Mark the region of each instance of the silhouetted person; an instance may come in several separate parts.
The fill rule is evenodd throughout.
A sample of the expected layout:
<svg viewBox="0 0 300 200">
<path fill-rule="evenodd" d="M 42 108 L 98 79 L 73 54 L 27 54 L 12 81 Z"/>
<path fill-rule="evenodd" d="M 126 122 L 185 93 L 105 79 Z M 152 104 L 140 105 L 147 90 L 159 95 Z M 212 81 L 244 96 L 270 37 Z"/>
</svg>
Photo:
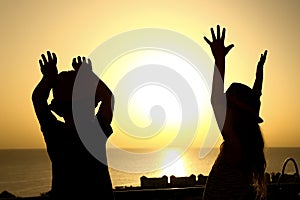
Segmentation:
<svg viewBox="0 0 300 200">
<path fill-rule="evenodd" d="M 220 148 L 220 152 L 209 174 L 206 184 L 205 190 L 203 194 L 203 200 L 226 200 L 233 200 L 237 199 L 242 200 L 247 199 L 264 198 L 266 194 L 265 172 L 266 164 L 264 153 L 264 143 L 259 123 L 264 122 L 259 116 L 261 89 L 262 91 L 263 71 L 263 67 L 267 54 L 267 50 L 261 56 L 257 67 L 255 84 L 252 89 L 244 84 L 238 83 L 232 83 L 225 94 L 224 91 L 225 57 L 234 45 L 224 46 L 225 32 L 225 28 L 223 28 L 221 36 L 219 24 L 217 27 L 217 37 L 211 27 L 212 41 L 204 37 L 205 41 L 209 44 L 215 60 L 215 65 L 211 101 L 215 116 L 222 135 L 224 140 Z M 226 119 L 222 128 L 222 119 L 224 122 L 224 114 Z M 221 101 L 226 98 L 226 105 Z M 219 78 L 218 70 L 221 76 Z"/>
<path fill-rule="evenodd" d="M 93 155 L 92 156 L 82 143 L 76 130 L 72 112 L 72 100 L 80 101 L 84 104 L 86 99 L 74 99 L 72 93 L 75 79 L 79 69 L 84 68 L 84 73 L 86 73 L 87 83 L 92 83 L 97 84 L 95 99 L 95 108 L 101 100 L 100 107 L 95 117 L 99 122 L 107 138 L 111 135 L 113 131 L 110 125 L 113 116 L 114 98 L 112 93 L 109 89 L 92 71 L 92 65 L 91 61 L 80 57 L 74 58 L 72 65 L 75 70 L 65 71 L 58 74 L 57 65 L 57 59 L 55 54 L 48 51 L 47 54 L 48 60 L 43 53 L 42 58 L 39 62 L 43 76 L 41 80 L 33 91 L 32 98 L 35 111 L 43 134 L 47 149 L 48 154 L 52 164 L 52 181 L 51 190 L 49 194 L 51 198 L 56 199 L 74 198 L 78 199 L 114 199 L 111 180 L 107 164 L 99 162 Z M 100 147 L 106 156 L 105 141 L 99 141 Z M 52 88 L 53 98 L 50 105 L 47 101 Z M 64 118 L 64 122 L 59 121 L 51 111 Z M 86 88 L 92 87 L 87 84 Z"/>
</svg>

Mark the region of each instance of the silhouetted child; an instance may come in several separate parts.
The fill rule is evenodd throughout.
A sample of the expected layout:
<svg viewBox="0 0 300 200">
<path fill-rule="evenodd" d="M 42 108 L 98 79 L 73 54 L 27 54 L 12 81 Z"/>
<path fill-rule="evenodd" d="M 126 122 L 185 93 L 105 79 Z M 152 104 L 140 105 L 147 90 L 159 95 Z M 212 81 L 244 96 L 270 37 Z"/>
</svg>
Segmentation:
<svg viewBox="0 0 300 200">
<path fill-rule="evenodd" d="M 113 115 L 113 109 L 114 101 L 112 92 L 109 89 L 92 71 L 92 67 L 91 60 L 79 57 L 73 59 L 73 70 L 58 73 L 56 65 L 57 61 L 56 55 L 47 51 L 48 61 L 44 54 L 42 54 L 42 59 L 39 61 L 43 77 L 34 90 L 32 96 L 33 105 L 43 134 L 47 149 L 48 154 L 52 163 L 52 183 L 50 197 L 54 199 L 70 198 L 89 199 L 114 199 L 111 180 L 107 164 L 99 161 L 86 149 L 77 132 L 72 112 L 72 100 L 85 101 L 85 99 L 75 99 L 72 95 L 74 83 L 79 69 L 83 67 L 85 72 L 89 75 L 87 77 L 86 87 L 90 89 L 89 83 L 97 83 L 97 88 L 95 98 L 95 107 L 101 100 L 101 104 L 97 114 L 97 118 L 107 138 L 111 135 L 113 131 L 110 125 Z M 99 141 L 99 146 L 103 151 L 106 156 L 106 141 Z M 47 102 L 51 88 L 53 93 L 53 98 L 50 105 Z M 51 111 L 64 118 L 64 122 L 59 121 Z"/>
<path fill-rule="evenodd" d="M 209 174 L 203 196 L 203 200 L 240 199 L 238 200 L 251 199 L 263 199 L 266 195 L 266 188 L 265 173 L 266 163 L 264 153 L 264 143 L 259 124 L 264 121 L 259 117 L 261 91 L 263 78 L 263 67 L 267 54 L 267 50 L 261 56 L 257 67 L 256 78 L 254 85 L 252 89 L 244 84 L 238 83 L 232 83 L 225 94 L 224 91 L 225 57 L 234 45 L 224 46 L 225 32 L 225 27 L 220 35 L 220 27 L 217 25 L 217 37 L 211 28 L 212 42 L 205 37 L 205 41 L 210 45 L 212 53 L 215 59 L 215 65 L 211 101 L 217 122 L 224 140 L 220 148 L 220 152 Z M 226 99 L 226 103 L 224 105 L 224 99 Z"/>
</svg>

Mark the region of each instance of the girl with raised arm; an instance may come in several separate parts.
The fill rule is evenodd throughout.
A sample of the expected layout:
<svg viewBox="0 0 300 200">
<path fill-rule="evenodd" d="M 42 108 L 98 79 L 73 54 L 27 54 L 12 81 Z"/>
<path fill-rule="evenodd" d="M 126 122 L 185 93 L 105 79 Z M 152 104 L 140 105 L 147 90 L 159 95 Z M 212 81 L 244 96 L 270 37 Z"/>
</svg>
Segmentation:
<svg viewBox="0 0 300 200">
<path fill-rule="evenodd" d="M 259 115 L 261 90 L 262 90 L 263 68 L 267 53 L 267 50 L 261 56 L 257 67 L 256 78 L 253 89 L 241 83 L 232 83 L 224 94 L 225 57 L 234 45 L 232 44 L 226 47 L 224 46 L 225 32 L 225 27 L 220 35 L 220 27 L 218 24 L 217 29 L 217 37 L 211 27 L 212 41 L 204 37 L 205 41 L 209 44 L 215 60 L 215 64 L 211 100 L 216 120 L 224 140 L 220 148 L 220 152 L 209 174 L 203 196 L 203 200 L 220 200 L 224 199 L 229 200 L 237 199 L 241 200 L 248 199 L 264 199 L 266 196 L 266 190 L 265 173 L 266 163 L 264 153 L 264 143 L 259 123 L 263 122 Z M 223 99 L 227 99 L 224 105 Z"/>
</svg>

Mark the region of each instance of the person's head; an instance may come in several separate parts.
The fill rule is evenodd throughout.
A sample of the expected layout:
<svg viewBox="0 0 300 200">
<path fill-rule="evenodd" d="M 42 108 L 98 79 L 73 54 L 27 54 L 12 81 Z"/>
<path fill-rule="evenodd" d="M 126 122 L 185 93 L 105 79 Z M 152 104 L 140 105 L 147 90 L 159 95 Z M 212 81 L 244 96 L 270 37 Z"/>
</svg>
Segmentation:
<svg viewBox="0 0 300 200">
<path fill-rule="evenodd" d="M 226 92 L 227 104 L 227 108 L 226 113 L 229 118 L 232 118 L 228 122 L 232 126 L 234 130 L 241 142 L 245 158 L 245 163 L 246 169 L 253 177 L 254 186 L 256 189 L 258 195 L 261 196 L 265 191 L 265 183 L 264 176 L 266 164 L 264 153 L 264 143 L 262 135 L 259 124 L 263 122 L 263 119 L 259 116 L 260 106 L 260 101 L 259 96 L 256 96 L 251 88 L 246 85 L 239 83 L 232 83 Z"/>
<path fill-rule="evenodd" d="M 232 112 L 231 115 L 234 119 L 233 120 L 237 122 L 243 123 L 249 122 L 258 123 L 262 123 L 263 121 L 261 117 L 259 116 L 260 106 L 260 101 L 259 97 L 255 96 L 255 95 L 251 88 L 241 83 L 232 83 L 226 92 L 227 104 L 227 110 L 228 112 Z"/>
<path fill-rule="evenodd" d="M 74 86 L 78 71 L 73 70 L 69 71 L 63 71 L 58 74 L 56 82 L 52 88 L 53 98 L 50 105 L 50 109 L 56 113 L 59 116 L 64 118 L 65 122 L 73 122 L 73 118 L 72 103 L 81 103 L 83 104 L 89 101 L 89 98 L 87 94 L 92 94 L 87 92 L 92 91 L 95 85 L 99 80 L 97 76 L 92 73 L 88 72 L 84 78 L 84 85 L 80 86 L 80 94 L 75 97 L 73 93 Z M 100 101 L 99 95 L 95 94 L 95 108 Z M 93 114 L 95 113 L 90 113 Z"/>
<path fill-rule="evenodd" d="M 76 72 L 74 71 L 63 71 L 58 74 L 56 82 L 52 88 L 53 98 L 50 105 L 50 109 L 55 112 L 59 116 L 64 118 L 65 120 L 70 118 L 72 115 L 72 97 L 73 87 L 75 80 L 76 76 Z"/>
</svg>

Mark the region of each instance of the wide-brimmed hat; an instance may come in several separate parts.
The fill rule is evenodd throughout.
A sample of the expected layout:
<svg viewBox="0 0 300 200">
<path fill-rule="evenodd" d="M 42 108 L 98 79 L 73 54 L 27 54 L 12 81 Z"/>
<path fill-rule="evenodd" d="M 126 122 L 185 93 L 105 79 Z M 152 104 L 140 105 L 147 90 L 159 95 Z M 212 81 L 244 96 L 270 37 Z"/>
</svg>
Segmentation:
<svg viewBox="0 0 300 200">
<path fill-rule="evenodd" d="M 259 96 L 256 96 L 251 88 L 244 84 L 240 83 L 232 83 L 226 92 L 227 102 L 229 105 L 233 105 L 242 110 L 248 114 L 254 116 L 252 117 L 256 118 L 258 123 L 262 123 L 264 121 L 263 120 L 259 115 L 261 102 Z"/>
</svg>

